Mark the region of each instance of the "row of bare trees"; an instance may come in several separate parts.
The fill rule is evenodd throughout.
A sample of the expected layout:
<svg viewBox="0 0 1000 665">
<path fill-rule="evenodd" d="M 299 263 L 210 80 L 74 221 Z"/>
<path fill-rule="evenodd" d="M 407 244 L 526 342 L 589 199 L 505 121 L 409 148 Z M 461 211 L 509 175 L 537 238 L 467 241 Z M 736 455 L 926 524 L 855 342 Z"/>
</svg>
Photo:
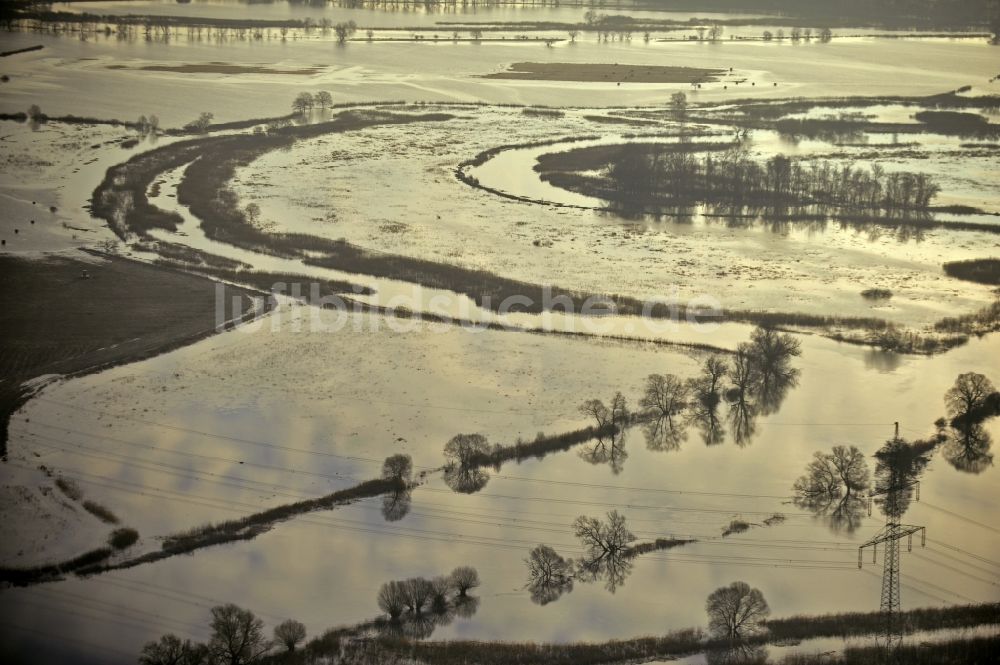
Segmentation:
<svg viewBox="0 0 1000 665">
<path fill-rule="evenodd" d="M 792 359 L 800 354 L 800 345 L 791 335 L 768 328 L 756 328 L 748 342 L 740 344 L 730 360 L 716 353 L 706 359 L 698 376 L 685 380 L 671 374 L 653 374 L 647 377 L 645 391 L 639 401 L 639 412 L 632 413 L 626 398 L 619 390 L 607 405 L 601 399 L 590 399 L 580 404 L 579 411 L 593 423 L 589 428 L 559 436 L 541 437 L 535 443 L 506 446 L 491 443 L 481 433 L 458 434 L 446 443 L 444 477 L 446 484 L 459 493 L 474 493 L 485 487 L 490 479 L 486 467 L 499 468 L 506 460 L 521 459 L 521 451 L 538 451 L 526 454 L 540 455 L 584 444 L 579 455 L 591 464 L 608 464 L 614 473 L 620 472 L 627 457 L 625 438 L 627 430 L 633 426 L 642 425 L 649 449 L 661 451 L 676 450 L 687 435 L 687 428 L 692 425 L 698 428 L 706 445 L 720 444 L 726 435 L 720 404 L 726 402 L 734 440 L 740 446 L 748 445 L 756 432 L 756 417 L 776 412 L 788 391 L 796 384 L 799 371 L 790 365 Z"/>
<path fill-rule="evenodd" d="M 302 92 L 297 95 L 292 103 L 293 112 L 297 114 L 302 115 L 315 108 L 326 108 L 332 106 L 333 102 L 332 95 L 326 91 L 321 91 L 314 94 L 307 92 Z"/>
<path fill-rule="evenodd" d="M 273 640 L 269 640 L 266 635 L 264 622 L 251 611 L 230 603 L 212 608 L 210 625 L 212 633 L 207 643 L 194 643 L 169 633 L 144 645 L 138 660 L 139 665 L 212 665 L 224 663 L 228 665 L 252 665 L 259 662 L 277 647 L 291 653 L 306 638 L 306 627 L 300 622 L 289 619 L 277 625 L 273 631 Z"/>
<path fill-rule="evenodd" d="M 849 162 L 838 164 L 827 161 L 809 161 L 776 155 L 761 163 L 751 158 L 745 146 L 738 145 L 720 153 L 697 155 L 688 149 L 675 146 L 664 146 L 658 150 L 629 151 L 607 168 L 606 175 L 611 188 L 621 196 L 666 199 L 671 201 L 725 204 L 735 207 L 777 204 L 803 206 L 814 205 L 859 209 L 872 214 L 927 210 L 941 188 L 928 174 L 908 172 L 887 172 L 876 162 L 866 169 Z"/>
<path fill-rule="evenodd" d="M 391 581 L 383 584 L 378 593 L 377 600 L 379 608 L 393 621 L 399 620 L 407 612 L 415 617 L 421 615 L 428 609 L 435 613 L 444 613 L 453 599 L 453 595 L 460 599 L 468 597 L 468 591 L 480 585 L 479 575 L 475 568 L 464 566 L 456 568 L 449 576 L 438 576 L 429 580 L 422 577 Z"/>
</svg>

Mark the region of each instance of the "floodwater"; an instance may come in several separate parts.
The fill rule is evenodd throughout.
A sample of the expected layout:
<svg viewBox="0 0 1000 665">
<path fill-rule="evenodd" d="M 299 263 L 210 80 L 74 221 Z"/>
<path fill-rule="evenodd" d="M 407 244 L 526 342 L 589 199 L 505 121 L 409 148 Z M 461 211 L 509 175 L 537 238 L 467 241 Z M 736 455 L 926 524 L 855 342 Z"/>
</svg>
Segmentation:
<svg viewBox="0 0 1000 665">
<path fill-rule="evenodd" d="M 706 85 L 696 95 L 706 101 L 762 97 L 933 94 L 967 85 L 982 86 L 984 92 L 996 91 L 1000 84 L 986 82 L 996 74 L 995 54 L 983 39 L 836 39 L 830 43 L 768 44 L 757 42 L 690 43 L 644 41 L 598 43 L 589 36 L 574 43 L 558 42 L 551 49 L 538 42 L 480 43 L 352 42 L 343 47 L 319 37 L 284 41 L 191 41 L 182 36 L 165 43 L 137 38 L 131 41 L 101 36 L 87 39 L 21 32 L 2 35 L 7 50 L 42 44 L 45 48 L 2 64 L 11 80 L 3 85 L 1 112 L 17 112 L 37 102 L 47 114 L 131 118 L 156 113 L 164 126 L 178 126 L 209 110 L 219 122 L 245 118 L 247 108 L 260 116 L 286 115 L 297 92 L 329 90 L 336 102 L 375 101 L 451 101 L 586 106 L 659 105 L 675 90 L 688 90 L 688 85 L 601 82 L 579 84 L 478 78 L 522 61 L 586 63 L 611 62 L 739 69 L 757 81 L 757 87 Z M 263 64 L 275 69 L 319 66 L 313 75 L 264 74 L 224 75 L 109 69 L 112 65 L 132 68 L 195 62 Z M 83 85 L 90 93 L 83 96 L 75 93 Z"/>
<path fill-rule="evenodd" d="M 959 372 L 999 357 L 1000 337 L 992 336 L 940 357 L 902 358 L 804 336 L 800 380 L 776 413 L 759 419 L 750 445 L 738 446 L 731 437 L 707 447 L 694 426 L 676 451 L 649 450 L 641 430 L 629 431 L 619 470 L 589 462 L 574 450 L 501 468 L 476 495 L 455 494 L 434 474 L 413 492 L 411 513 L 399 522 L 384 522 L 379 499 L 295 519 L 248 543 L 222 546 L 101 577 L 4 592 L 20 626 L 61 625 L 68 636 L 129 650 L 166 629 L 201 637 L 208 605 L 227 600 L 255 609 L 271 623 L 287 615 L 303 620 L 313 634 L 333 624 L 352 623 L 378 614 L 373 595 L 386 579 L 443 573 L 459 565 L 475 564 L 484 578 L 477 615 L 438 629 L 437 637 L 555 640 L 607 639 L 703 624 L 701 599 L 718 586 L 740 578 L 763 590 L 776 616 L 877 608 L 880 565 L 857 567 L 857 546 L 883 523 L 877 511 L 848 533 L 789 504 L 790 487 L 815 451 L 850 443 L 870 455 L 891 436 L 895 419 L 908 439 L 927 435 L 943 409 L 942 395 Z M 438 467 L 444 442 L 458 432 L 480 431 L 497 443 L 585 425 L 574 406 L 585 399 L 621 390 L 634 402 L 650 370 L 692 376 L 699 358 L 643 346 L 558 339 L 513 332 L 430 331 L 425 323 L 415 333 L 371 335 L 369 316 L 337 332 L 316 332 L 285 317 L 281 327 L 226 334 L 155 359 L 51 387 L 14 419 L 14 465 L 35 453 L 83 487 L 86 496 L 111 507 L 145 536 L 142 547 L 158 547 L 151 536 L 330 491 L 376 474 L 382 456 L 401 451 L 412 455 L 418 468 Z M 903 520 L 928 527 L 928 547 L 903 554 L 903 606 L 912 607 L 999 599 L 995 568 L 963 553 L 990 557 L 1000 544 L 993 516 L 998 491 L 992 466 L 979 475 L 957 471 L 939 453 L 921 480 L 921 496 Z M 579 554 L 569 526 L 575 515 L 623 511 L 640 540 L 689 535 L 703 542 L 637 559 L 633 573 L 613 595 L 597 584 L 582 584 L 555 603 L 538 607 L 528 598 L 523 561 L 533 544 L 548 543 L 567 556 Z M 719 539 L 722 528 L 736 517 L 759 525 L 744 534 Z M 760 521 L 776 512 L 787 516 L 785 523 L 765 528 Z M 123 635 L 108 614 L 140 625 Z M 76 595 L 90 599 L 91 611 L 75 605 Z M 311 308 L 286 305 L 306 318 Z M 1000 434 L 996 419 L 988 427 L 994 439 Z"/>
<path fill-rule="evenodd" d="M 775 616 L 878 609 L 882 559 L 858 561 L 858 547 L 885 523 L 878 510 L 847 528 L 791 504 L 791 487 L 815 452 L 855 444 L 870 458 L 899 425 L 907 440 L 929 436 L 956 375 L 975 369 L 1000 382 L 1000 335 L 984 336 L 941 356 L 901 356 L 803 334 L 798 380 L 774 412 L 757 417 L 741 438 L 723 409 L 722 432 L 713 437 L 693 422 L 674 446 L 657 445 L 634 427 L 614 463 L 597 463 L 584 446 L 492 470 L 481 492 L 456 494 L 441 477 L 442 447 L 454 434 L 478 432 L 503 445 L 584 427 L 578 404 L 622 392 L 634 408 L 650 372 L 695 377 L 706 353 L 613 335 L 734 347 L 752 332 L 744 325 L 637 330 L 635 318 L 603 317 L 603 334 L 568 337 L 525 329 L 579 330 L 579 316 L 494 315 L 453 294 L 259 255 L 208 239 L 175 194 L 182 167 L 162 175 L 152 203 L 183 215 L 182 227 L 156 237 L 271 270 L 348 281 L 377 291 L 354 299 L 385 305 L 395 296 L 414 296 L 411 308 L 429 312 L 440 295 L 456 319 L 507 322 L 512 330 L 486 330 L 319 309 L 285 298 L 262 320 L 149 360 L 50 385 L 13 417 L 4 482 L 46 484 L 39 463 L 78 483 L 86 498 L 107 506 L 142 535 L 134 552 L 155 551 L 164 535 L 340 489 L 377 475 L 387 454 L 406 453 L 427 476 L 413 492 L 407 516 L 387 522 L 380 498 L 293 519 L 256 538 L 93 578 L 0 591 L 0 641 L 13 652 L 77 663 L 131 663 L 144 642 L 167 632 L 205 640 L 209 607 L 230 601 L 253 610 L 271 627 L 289 616 L 305 623 L 311 635 L 376 616 L 375 593 L 383 582 L 475 565 L 483 578 L 476 614 L 437 628 L 435 638 L 567 641 L 621 638 L 704 625 L 703 599 L 716 587 L 741 579 L 762 590 Z M 38 103 L 46 113 L 126 118 L 155 112 L 164 126 L 179 126 L 205 109 L 221 121 L 285 114 L 298 91 L 330 90 L 337 102 L 419 100 L 458 116 L 452 121 L 370 129 L 304 141 L 238 170 L 232 188 L 280 230 L 346 239 L 365 248 L 495 271 L 505 276 L 588 291 L 685 298 L 708 294 L 728 308 L 873 314 L 917 326 L 991 302 L 991 288 L 946 279 L 941 262 L 996 253 L 995 235 L 935 231 L 907 240 L 837 229 L 731 229 L 705 222 L 627 221 L 590 210 L 594 201 L 546 186 L 532 169 L 538 155 L 587 142 L 503 151 L 475 171 L 482 183 L 530 199 L 580 205 L 583 209 L 513 201 L 465 185 L 454 177 L 458 164 L 491 147 L 591 136 L 596 143 L 636 140 L 620 128 L 586 119 L 618 108 L 661 104 L 677 89 L 711 102 L 757 97 L 932 94 L 966 85 L 996 95 L 996 52 L 978 38 L 835 38 L 830 44 L 642 42 L 515 43 L 512 30 L 505 43 L 352 42 L 341 48 L 318 35 L 260 42 L 134 39 L 3 33 L 5 51 L 41 43 L 45 49 L 4 59 L 0 112 L 16 112 Z M 927 527 L 927 547 L 901 554 L 904 608 L 1000 600 L 1000 532 L 995 509 L 1000 497 L 993 464 L 962 471 L 938 450 L 903 521 Z M 0 173 L 1 192 L 21 216 L 32 199 L 57 207 L 60 225 L 23 252 L 92 245 L 111 236 L 84 208 L 105 169 L 152 144 L 123 149 L 114 144 L 128 132 L 2 124 L 4 147 L 11 155 L 41 154 L 45 164 L 9 159 Z M 602 582 L 584 584 L 544 607 L 531 601 L 523 560 L 538 542 L 579 557 L 570 524 L 577 515 L 599 515 L 612 508 L 623 512 L 640 541 L 683 535 L 699 542 L 638 558 L 630 575 L 612 594 Z M 696 94 L 683 85 L 537 82 L 478 78 L 519 61 L 665 64 L 734 69 L 757 86 L 710 84 Z M 279 2 L 252 6 L 255 18 L 348 18 L 396 36 L 444 21 L 577 20 L 583 8 L 496 7 L 458 13 L 317 8 Z M 930 135 L 918 139 L 932 159 L 893 158 L 895 167 L 940 172 L 948 199 L 998 210 L 995 166 L 983 158 L 941 157 L 956 141 Z M 239 2 L 55 4 L 57 10 L 227 17 L 248 8 Z M 179 74 L 140 68 L 196 62 L 264 64 L 275 69 L 318 67 L 316 74 Z M 840 149 L 820 141 L 790 143 L 763 131 L 754 137 L 755 151 L 816 155 Z M 456 105 L 451 102 L 525 103 L 568 107 L 558 120 L 528 118 L 518 109 Z M 859 290 L 888 285 L 898 294 L 889 305 L 860 302 Z M 748 532 L 722 538 L 722 529 L 734 518 L 752 523 Z M 888 105 L 870 112 L 907 122 L 905 110 Z M 805 642 L 803 649 L 839 648 L 837 641 Z M 985 424 L 994 441 L 1000 437 L 1000 418 Z"/>
</svg>

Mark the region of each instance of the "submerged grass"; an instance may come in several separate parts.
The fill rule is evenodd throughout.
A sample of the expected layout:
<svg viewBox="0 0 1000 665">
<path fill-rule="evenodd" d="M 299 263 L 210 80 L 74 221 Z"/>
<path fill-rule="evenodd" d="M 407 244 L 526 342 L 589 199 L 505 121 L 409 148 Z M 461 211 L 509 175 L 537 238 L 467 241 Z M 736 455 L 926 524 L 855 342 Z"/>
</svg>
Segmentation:
<svg viewBox="0 0 1000 665">
<path fill-rule="evenodd" d="M 419 661 L 444 665 L 465 665 L 470 662 L 479 665 L 562 665 L 626 663 L 679 657 L 707 651 L 724 650 L 732 645 L 726 640 L 710 639 L 699 629 L 686 629 L 659 636 L 590 643 L 546 644 L 531 642 L 468 641 L 460 640 L 438 641 L 379 640 L 378 644 L 389 653 L 409 656 Z M 766 622 L 767 631 L 744 642 L 759 645 L 822 637 L 847 637 L 879 634 L 883 626 L 881 612 L 869 612 L 793 617 Z M 1000 602 L 986 604 L 909 610 L 899 613 L 904 633 L 932 630 L 990 625 L 1000 622 Z M 999 638 L 993 637 L 941 643 L 941 654 L 957 654 L 984 653 L 983 649 L 995 649 Z M 863 660 L 871 654 L 867 648 L 861 648 L 853 655 L 847 650 L 848 662 L 866 663 L 878 661 Z M 925 660 L 903 662 L 940 663 L 991 662 L 972 660 Z M 801 661 L 808 663 L 828 661 Z"/>
<path fill-rule="evenodd" d="M 1000 258 L 985 258 L 944 263 L 943 269 L 949 276 L 968 281 L 990 285 L 1000 285 Z"/>
</svg>

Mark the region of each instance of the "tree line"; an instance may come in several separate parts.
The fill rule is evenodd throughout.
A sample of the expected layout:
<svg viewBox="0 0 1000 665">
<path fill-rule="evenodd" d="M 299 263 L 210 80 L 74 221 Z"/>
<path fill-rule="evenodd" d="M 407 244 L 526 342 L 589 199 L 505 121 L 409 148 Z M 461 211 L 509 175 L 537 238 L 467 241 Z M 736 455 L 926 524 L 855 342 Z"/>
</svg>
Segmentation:
<svg viewBox="0 0 1000 665">
<path fill-rule="evenodd" d="M 751 334 L 750 340 L 739 345 L 730 360 L 719 354 L 711 354 L 704 362 L 699 376 L 684 380 L 672 374 L 649 374 L 636 413 L 630 409 L 627 399 L 619 390 L 607 405 L 600 399 L 588 399 L 579 406 L 579 413 L 592 421 L 589 427 L 562 435 L 546 436 L 539 434 L 537 441 L 511 445 L 491 444 L 483 434 L 456 434 L 444 447 L 444 481 L 456 492 L 473 493 L 483 489 L 489 481 L 488 466 L 498 469 L 504 462 L 538 456 L 584 444 L 580 457 L 593 464 L 608 464 L 614 474 L 620 472 L 627 457 L 624 434 L 632 426 L 642 426 L 648 449 L 660 451 L 676 450 L 687 436 L 687 427 L 697 426 L 706 445 L 717 445 L 726 438 L 725 420 L 731 425 L 735 444 L 748 446 L 756 432 L 756 418 L 776 412 L 789 390 L 796 385 L 799 372 L 790 362 L 801 353 L 800 343 L 788 333 L 780 333 L 771 327 L 758 327 Z M 719 409 L 724 402 L 728 410 L 723 414 Z"/>
<path fill-rule="evenodd" d="M 735 209 L 759 205 L 851 208 L 875 215 L 898 215 L 910 211 L 926 211 L 941 188 L 930 175 L 903 171 L 887 173 L 880 165 L 874 163 L 867 169 L 850 162 L 838 164 L 827 161 L 808 161 L 777 154 L 763 162 L 752 159 L 742 144 L 720 153 L 700 156 L 669 146 L 653 151 L 628 151 L 606 169 L 605 174 L 612 191 L 619 196 L 667 200 L 672 202 L 720 204 Z"/>
</svg>

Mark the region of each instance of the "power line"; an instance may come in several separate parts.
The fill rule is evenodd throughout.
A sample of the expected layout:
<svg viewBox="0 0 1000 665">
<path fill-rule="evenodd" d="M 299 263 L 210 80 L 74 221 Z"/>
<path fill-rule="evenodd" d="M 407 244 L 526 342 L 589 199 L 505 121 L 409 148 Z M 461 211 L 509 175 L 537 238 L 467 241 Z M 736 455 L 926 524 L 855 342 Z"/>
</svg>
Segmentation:
<svg viewBox="0 0 1000 665">
<path fill-rule="evenodd" d="M 273 466 L 248 461 L 196 453 L 184 450 L 177 450 L 149 444 L 143 444 L 101 434 L 95 434 L 62 426 L 53 425 L 35 420 L 33 423 L 51 429 L 61 430 L 68 434 L 75 434 L 104 441 L 109 441 L 141 449 L 161 451 L 165 453 L 210 460 L 220 461 L 247 466 L 279 471 L 294 474 L 306 475 L 333 480 L 342 479 L 357 480 L 354 476 L 338 474 L 327 474 L 295 468 Z M 26 432 L 28 436 L 44 437 L 34 432 Z M 71 442 L 59 440 L 63 443 L 75 445 Z"/>
<path fill-rule="evenodd" d="M 541 483 L 556 485 L 570 486 L 627 491 L 650 492 L 683 495 L 714 496 L 733 498 L 757 498 L 780 499 L 791 499 L 795 497 L 786 495 L 767 495 L 713 492 L 693 490 L 674 490 L 658 488 L 650 488 L 614 485 L 540 479 L 505 475 L 496 475 L 495 478 L 518 481 Z"/>
<path fill-rule="evenodd" d="M 927 542 L 959 552 L 965 555 L 978 560 L 995 566 L 1000 567 L 1000 562 L 978 555 L 953 545 L 930 539 Z"/>
<path fill-rule="evenodd" d="M 641 504 L 598 502 L 581 500 L 543 497 L 505 495 L 485 492 L 479 492 L 475 496 L 521 501 L 536 501 L 565 504 L 593 506 L 609 508 L 625 508 L 639 510 L 690 512 L 732 515 L 737 514 L 770 516 L 774 515 L 776 511 L 750 511 L 738 509 L 734 510 L 702 508 L 691 508 L 672 506 L 650 506 Z M 450 490 L 426 487 L 422 491 L 451 494 Z M 784 516 L 787 518 L 809 518 L 809 515 L 793 515 Z"/>
<path fill-rule="evenodd" d="M 127 609 L 127 616 L 142 615 L 154 620 L 173 625 L 175 629 L 197 632 L 204 630 L 204 626 L 189 624 L 172 617 L 168 617 L 133 607 L 125 608 L 112 602 L 93 597 L 73 593 L 60 588 L 41 587 L 33 589 L 33 593 L 59 601 L 72 602 L 74 607 L 77 605 L 97 611 L 116 612 L 120 613 Z"/>
<path fill-rule="evenodd" d="M 994 527 L 971 519 L 965 516 L 947 509 L 936 506 L 925 501 L 923 501 L 919 504 L 928 507 L 946 514 L 950 516 L 965 522 L 993 532 L 1000 534 L 1000 529 Z"/>
<path fill-rule="evenodd" d="M 976 565 L 949 553 L 928 547 L 924 551 L 939 557 L 944 557 L 959 564 L 973 569 L 991 576 L 1000 576 L 1000 574 L 996 571 L 987 569 Z"/>
<path fill-rule="evenodd" d="M 927 557 L 922 556 L 918 553 L 915 552 L 911 554 L 917 558 L 928 562 L 940 567 L 950 570 L 954 572 L 968 577 L 982 583 L 994 586 L 1000 586 L 996 581 L 989 580 L 973 575 L 972 574 L 944 563 L 936 561 Z"/>
<path fill-rule="evenodd" d="M 300 453 L 381 464 L 384 460 L 355 456 L 341 455 L 323 451 L 298 448 L 226 435 L 187 428 L 138 418 L 121 414 L 117 414 L 68 404 L 38 396 L 34 400 L 53 404 L 85 412 L 127 420 L 165 429 L 193 434 L 200 436 L 277 449 Z"/>
<path fill-rule="evenodd" d="M 300 524 L 320 526 L 340 530 L 429 541 L 522 551 L 524 547 L 537 544 L 534 540 L 529 541 L 506 538 L 494 538 L 486 536 L 474 536 L 412 528 L 377 529 L 361 521 L 326 517 L 321 518 L 301 518 L 297 520 Z M 714 565 L 722 564 L 755 567 L 776 567 L 801 569 L 851 570 L 851 564 L 836 560 L 796 559 L 740 556 L 736 555 L 709 555 L 693 554 L 681 555 L 671 554 L 670 556 L 644 555 L 643 559 Z M 556 546 L 576 554 L 583 554 L 583 549 L 576 545 L 557 542 Z M 167 500 L 185 500 L 163 497 Z"/>
</svg>

